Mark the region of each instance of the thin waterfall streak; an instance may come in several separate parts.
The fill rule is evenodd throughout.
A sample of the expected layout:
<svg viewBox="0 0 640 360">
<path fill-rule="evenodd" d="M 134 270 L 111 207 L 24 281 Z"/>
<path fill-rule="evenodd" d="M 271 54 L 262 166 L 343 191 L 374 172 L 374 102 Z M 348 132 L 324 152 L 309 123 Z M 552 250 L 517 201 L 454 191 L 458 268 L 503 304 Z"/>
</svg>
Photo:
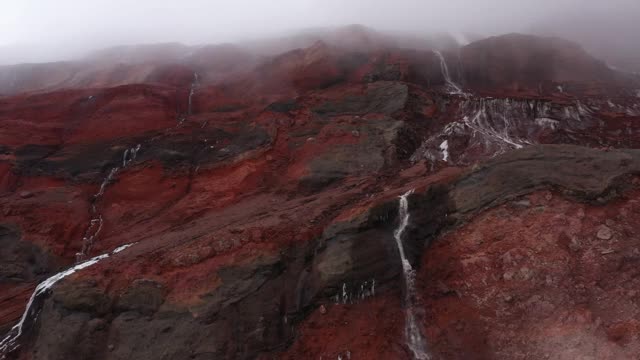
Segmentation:
<svg viewBox="0 0 640 360">
<path fill-rule="evenodd" d="M 31 316 L 35 322 L 38 314 L 32 308 L 35 301 L 40 296 L 44 294 L 58 282 L 63 279 L 76 272 L 94 265 L 100 261 L 124 250 L 131 246 L 135 245 L 135 243 L 131 243 L 119 247 L 108 253 L 97 256 L 73 266 L 48 278 L 37 285 L 29 300 L 21 317 L 18 323 L 12 327 L 4 338 L 0 342 L 0 359 L 5 359 L 8 353 L 17 349 L 19 345 L 17 341 L 23 333 L 23 328 L 25 324 Z"/>
<path fill-rule="evenodd" d="M 394 237 L 400 255 L 403 272 L 403 277 L 405 284 L 405 294 L 404 298 L 405 304 L 405 340 L 415 360 L 430 360 L 427 350 L 426 341 L 422 333 L 417 316 L 416 301 L 417 295 L 415 291 L 415 272 L 407 258 L 402 240 L 402 237 L 409 222 L 410 216 L 408 209 L 408 198 L 415 190 L 411 190 L 403 194 L 399 199 L 399 223 L 398 227 L 394 232 Z"/>
<path fill-rule="evenodd" d="M 192 98 L 195 93 L 195 90 L 198 84 L 199 79 L 198 75 L 195 71 L 194 73 L 194 77 L 191 85 L 189 94 L 188 99 L 188 110 L 187 112 L 188 116 L 192 116 Z"/>
<path fill-rule="evenodd" d="M 123 155 L 123 161 L 122 165 L 124 168 L 127 164 L 127 156 L 129 152 L 129 149 L 125 150 L 125 151 Z"/>
<path fill-rule="evenodd" d="M 446 61 L 444 57 L 440 51 L 435 50 L 434 52 L 440 61 L 440 65 L 443 76 L 447 87 L 451 94 L 456 94 L 463 95 L 465 94 L 462 90 L 451 78 L 448 67 Z"/>
<path fill-rule="evenodd" d="M 76 253 L 76 263 L 80 263 L 85 260 L 89 254 L 91 249 L 103 226 L 103 220 L 102 216 L 98 211 L 96 204 L 100 201 L 109 185 L 117 173 L 131 164 L 136 159 L 138 154 L 141 149 L 142 144 L 137 144 L 136 146 L 126 149 L 123 154 L 122 159 L 122 166 L 112 168 L 108 174 L 103 180 L 98 192 L 93 195 L 93 199 L 90 210 L 91 218 L 83 236 L 81 250 Z"/>
</svg>

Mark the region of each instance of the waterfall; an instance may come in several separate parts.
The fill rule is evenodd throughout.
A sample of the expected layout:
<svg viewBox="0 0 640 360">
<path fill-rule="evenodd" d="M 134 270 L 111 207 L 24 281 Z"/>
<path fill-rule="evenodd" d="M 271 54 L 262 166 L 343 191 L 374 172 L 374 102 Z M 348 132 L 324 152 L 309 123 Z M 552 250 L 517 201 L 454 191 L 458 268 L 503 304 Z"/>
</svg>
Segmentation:
<svg viewBox="0 0 640 360">
<path fill-rule="evenodd" d="M 448 140 L 444 140 L 440 145 L 439 147 L 442 152 L 443 160 L 444 162 L 448 162 L 449 160 L 449 150 L 448 152 L 449 147 Z"/>
<path fill-rule="evenodd" d="M 110 170 L 110 171 L 108 175 L 104 178 L 99 189 L 98 193 L 94 194 L 93 199 L 98 199 L 102 197 L 106 189 L 106 188 L 111 181 L 115 175 L 119 170 L 119 167 L 115 167 Z M 127 149 L 127 151 L 125 153 L 129 151 Z"/>
<path fill-rule="evenodd" d="M 96 204 L 103 196 L 108 186 L 121 168 L 119 167 L 114 167 L 103 180 L 98 192 L 93 195 L 92 205 L 90 211 L 91 218 L 88 226 L 83 236 L 82 243 L 82 248 L 80 252 L 76 253 L 76 263 L 80 263 L 85 260 L 95 240 L 103 227 L 103 220 L 102 216 L 97 209 Z M 141 144 L 137 144 L 136 146 L 125 150 L 122 159 L 122 168 L 127 167 L 130 163 L 136 159 L 137 155 L 141 148 Z"/>
<path fill-rule="evenodd" d="M 177 122 L 178 122 L 176 126 L 177 127 L 181 126 L 187 119 L 189 117 L 192 115 L 192 98 L 195 93 L 197 87 L 199 82 L 199 77 L 198 75 L 195 71 L 193 75 L 193 80 L 190 86 L 190 88 L 188 96 L 188 102 L 186 115 L 185 113 L 178 114 Z"/>
<path fill-rule="evenodd" d="M 138 151 L 140 150 L 142 144 L 138 144 L 137 146 L 130 149 L 125 150 L 124 154 L 123 155 L 123 163 L 122 168 L 126 167 L 130 162 L 136 159 Z"/>
<path fill-rule="evenodd" d="M 440 61 L 440 65 L 442 73 L 446 83 L 446 87 L 448 91 L 452 94 L 457 94 L 461 95 L 466 94 L 462 90 L 456 83 L 452 81 L 446 61 L 444 57 L 440 51 L 435 50 L 434 52 Z"/>
<path fill-rule="evenodd" d="M 481 135 L 487 139 L 491 139 L 499 143 L 503 143 L 516 149 L 521 149 L 526 142 L 511 138 L 510 132 L 511 124 L 513 120 L 501 114 L 500 116 L 502 119 L 501 130 L 498 126 L 494 126 L 491 122 L 493 118 L 487 113 L 487 108 L 483 102 L 481 106 L 472 117 L 466 116 L 463 117 L 462 121 L 468 128 Z"/>
<path fill-rule="evenodd" d="M 195 91 L 192 84 L 192 86 L 188 97 L 188 112 L 187 112 L 189 116 L 192 114 L 192 97 Z"/>
<path fill-rule="evenodd" d="M 6 355 L 18 347 L 17 341 L 23 333 L 23 328 L 27 320 L 34 322 L 37 318 L 38 313 L 34 306 L 34 302 L 42 298 L 42 296 L 58 282 L 80 270 L 90 267 L 102 260 L 120 252 L 133 245 L 133 243 L 118 247 L 111 252 L 97 256 L 58 273 L 48 278 L 37 285 L 28 302 L 22 316 L 17 324 L 13 326 L 5 337 L 0 342 L 0 359 L 5 359 Z"/>
<path fill-rule="evenodd" d="M 415 289 L 415 271 L 412 267 L 406 256 L 402 240 L 402 236 L 409 222 L 408 200 L 408 196 L 412 194 L 414 190 L 410 190 L 399 198 L 399 212 L 398 214 L 400 222 L 397 229 L 394 232 L 394 236 L 401 260 L 405 289 L 405 339 L 408 346 L 416 360 L 429 360 L 430 358 L 427 352 L 425 340 L 418 321 L 415 300 L 417 296 Z"/>
<path fill-rule="evenodd" d="M 352 304 L 370 297 L 375 296 L 375 286 L 376 284 L 375 279 L 365 281 L 358 286 L 350 286 L 346 284 L 348 283 L 343 283 L 341 288 L 339 292 L 332 298 L 336 304 Z"/>
<path fill-rule="evenodd" d="M 194 95 L 196 87 L 198 84 L 198 74 L 194 72 L 194 78 L 190 88 L 190 92 L 188 98 L 188 111 L 187 113 L 189 116 L 192 115 L 192 96 Z"/>
<path fill-rule="evenodd" d="M 591 126 L 598 126 L 600 121 L 596 111 L 601 108 L 614 106 L 621 111 L 635 110 L 618 106 L 614 103 L 608 104 L 606 100 L 599 103 L 592 100 L 588 102 L 556 103 L 549 101 L 534 99 L 486 98 L 469 95 L 455 105 L 457 109 L 452 121 L 447 124 L 439 131 L 426 138 L 411 157 L 411 161 L 415 162 L 425 158 L 431 163 L 441 160 L 456 164 L 470 164 L 467 149 L 473 149 L 474 156 L 480 153 L 490 157 L 515 149 L 520 149 L 540 142 L 540 136 L 551 131 L 580 132 Z M 452 148 L 452 140 L 456 138 L 461 138 L 467 144 L 467 148 Z"/>
</svg>

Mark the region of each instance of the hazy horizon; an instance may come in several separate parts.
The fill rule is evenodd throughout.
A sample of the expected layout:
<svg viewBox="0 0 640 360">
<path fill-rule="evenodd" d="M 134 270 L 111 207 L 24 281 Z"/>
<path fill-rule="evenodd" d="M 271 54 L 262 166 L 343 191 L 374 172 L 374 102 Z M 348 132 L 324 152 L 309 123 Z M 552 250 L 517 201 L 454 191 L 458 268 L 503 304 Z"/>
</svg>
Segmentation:
<svg viewBox="0 0 640 360">
<path fill-rule="evenodd" d="M 230 43 L 285 36 L 309 29 L 361 24 L 383 32 L 404 32 L 418 35 L 438 32 L 471 33 L 487 36 L 513 32 L 534 33 L 564 37 L 581 43 L 591 50 L 605 52 L 616 47 L 635 54 L 635 34 L 640 28 L 636 20 L 640 15 L 640 2 L 629 0 L 602 1 L 582 0 L 548 0 L 528 1 L 480 0 L 475 1 L 453 0 L 443 1 L 397 0 L 392 2 L 379 0 L 355 0 L 347 2 L 335 0 L 281 0 L 275 4 L 271 2 L 252 0 L 221 1 L 183 0 L 179 2 L 164 0 L 142 0 L 132 3 L 119 0 L 96 0 L 81 2 L 70 0 L 24 0 L 3 5 L 3 11 L 0 15 L 0 64 L 54 61 L 76 59 L 89 52 L 113 46 L 178 42 L 187 45 Z"/>
</svg>

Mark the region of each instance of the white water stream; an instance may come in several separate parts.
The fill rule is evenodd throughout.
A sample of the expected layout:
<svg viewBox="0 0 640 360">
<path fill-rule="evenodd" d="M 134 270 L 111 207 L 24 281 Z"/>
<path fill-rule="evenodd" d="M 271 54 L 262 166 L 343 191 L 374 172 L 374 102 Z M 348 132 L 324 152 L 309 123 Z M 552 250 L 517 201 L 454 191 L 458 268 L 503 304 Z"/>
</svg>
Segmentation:
<svg viewBox="0 0 640 360">
<path fill-rule="evenodd" d="M 444 140 L 440 145 L 439 147 L 442 153 L 443 160 L 444 162 L 448 162 L 449 160 L 449 147 L 448 140 Z"/>
<path fill-rule="evenodd" d="M 447 90 L 452 94 L 464 95 L 465 93 L 463 91 L 451 78 L 448 67 L 446 61 L 444 57 L 440 51 L 434 50 L 434 54 L 439 58 L 440 64 L 441 69 L 446 85 Z"/>
<path fill-rule="evenodd" d="M 137 155 L 141 148 L 141 144 L 137 144 L 136 146 L 125 150 L 122 159 L 122 167 L 116 167 L 112 168 L 102 182 L 98 192 L 93 195 L 92 204 L 90 210 L 91 219 L 82 239 L 82 248 L 76 255 L 76 263 L 80 263 L 86 259 L 93 245 L 103 226 L 103 220 L 102 216 L 98 211 L 96 205 L 103 196 L 108 186 L 111 182 L 116 174 L 123 168 L 126 168 L 130 163 L 136 159 Z"/>
<path fill-rule="evenodd" d="M 495 156 L 514 149 L 518 149 L 537 143 L 540 133 L 560 130 L 581 132 L 589 126 L 593 126 L 597 120 L 592 109 L 594 105 L 588 106 L 578 101 L 573 104 L 557 104 L 547 101 L 483 98 L 465 96 L 464 100 L 460 102 L 455 116 L 456 120 L 448 123 L 438 132 L 425 139 L 420 147 L 411 158 L 413 162 L 426 158 L 431 164 L 440 161 L 461 164 L 465 164 L 465 150 L 471 148 L 482 151 L 488 156 Z M 463 138 L 467 143 L 466 148 L 454 148 L 452 140 L 456 138 Z"/>
<path fill-rule="evenodd" d="M 192 114 L 192 98 L 196 91 L 196 89 L 199 83 L 199 76 L 195 71 L 193 75 L 193 80 L 190 86 L 188 97 L 188 102 L 186 114 L 185 113 L 179 114 L 177 120 L 178 122 L 176 126 L 177 127 L 181 126 Z"/>
<path fill-rule="evenodd" d="M 426 341 L 423 336 L 417 316 L 417 310 L 415 300 L 417 296 L 415 289 L 415 272 L 406 256 L 402 240 L 402 236 L 409 222 L 410 215 L 408 209 L 408 197 L 414 192 L 411 190 L 399 197 L 399 217 L 400 223 L 394 233 L 394 236 L 401 260 L 405 289 L 405 339 L 408 346 L 413 355 L 413 358 L 417 360 L 430 360 L 427 350 Z"/>
<path fill-rule="evenodd" d="M 195 90 L 198 84 L 198 78 L 199 80 L 198 74 L 194 72 L 194 78 L 190 88 L 190 92 L 188 98 L 188 116 L 192 115 L 192 98 L 195 93 Z"/>
<path fill-rule="evenodd" d="M 78 271 L 89 267 L 108 257 L 118 253 L 135 244 L 128 244 L 119 247 L 109 253 L 94 257 L 56 274 L 39 283 L 32 294 L 27 304 L 20 321 L 15 325 L 11 329 L 8 333 L 0 342 L 0 359 L 4 359 L 8 353 L 16 349 L 20 345 L 17 341 L 23 333 L 23 327 L 27 321 L 36 321 L 39 310 L 33 307 L 34 301 L 45 294 L 54 285 L 61 280 Z"/>
</svg>

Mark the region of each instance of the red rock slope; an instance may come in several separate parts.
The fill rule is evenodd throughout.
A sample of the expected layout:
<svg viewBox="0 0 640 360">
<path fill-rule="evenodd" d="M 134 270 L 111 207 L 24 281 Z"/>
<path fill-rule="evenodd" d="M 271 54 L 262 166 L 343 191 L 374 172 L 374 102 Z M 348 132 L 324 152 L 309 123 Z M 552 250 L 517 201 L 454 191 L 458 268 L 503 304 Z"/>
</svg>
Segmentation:
<svg viewBox="0 0 640 360">
<path fill-rule="evenodd" d="M 635 273 L 638 187 L 640 102 L 633 81 L 606 70 L 596 79 L 579 68 L 598 63 L 572 46 L 559 45 L 557 40 L 508 37 L 468 45 L 458 66 L 451 52 L 440 57 L 433 52 L 377 46 L 349 50 L 323 42 L 271 58 L 214 86 L 205 80 L 206 61 L 197 68 L 168 65 L 153 76 L 154 81 L 111 87 L 112 83 L 41 93 L 26 93 L 0 98 L 0 325 L 2 357 L 24 359 L 373 359 L 444 359 L 631 358 L 639 350 Z M 570 78 L 551 76 L 533 83 L 522 61 L 541 52 L 578 65 Z M 495 82 L 472 79 L 496 79 L 497 73 L 481 59 L 469 66 L 466 52 L 495 54 L 514 70 Z M 411 189 L 405 214 L 397 197 Z M 517 55 L 500 47 L 518 45 Z M 404 264 L 393 232 L 402 245 Z"/>
</svg>

